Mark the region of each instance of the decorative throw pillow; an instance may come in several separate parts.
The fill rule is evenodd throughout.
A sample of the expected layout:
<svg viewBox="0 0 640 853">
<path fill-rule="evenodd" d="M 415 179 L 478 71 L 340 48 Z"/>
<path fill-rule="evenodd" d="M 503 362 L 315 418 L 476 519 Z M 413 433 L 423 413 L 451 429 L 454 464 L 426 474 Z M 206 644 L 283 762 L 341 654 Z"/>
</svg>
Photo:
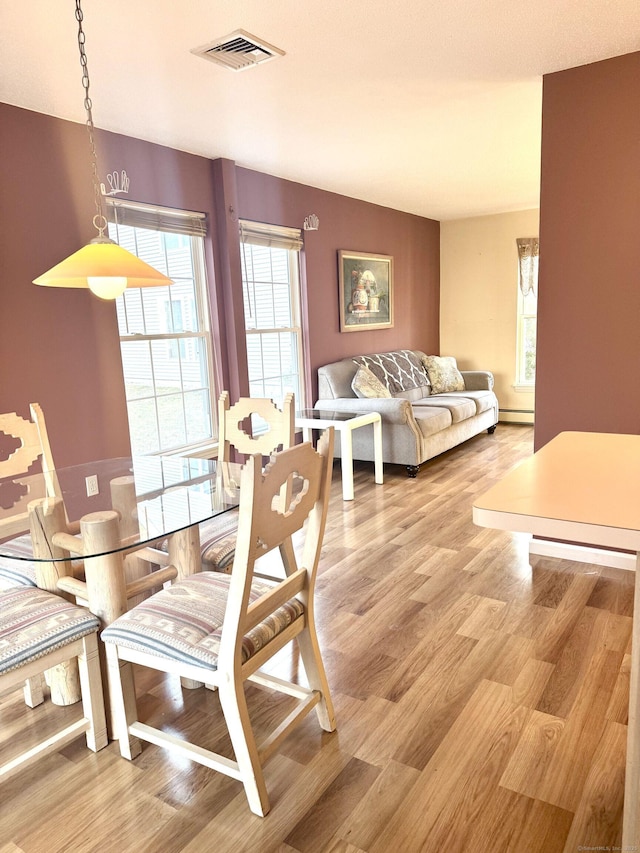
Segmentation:
<svg viewBox="0 0 640 853">
<path fill-rule="evenodd" d="M 387 387 L 376 377 L 368 367 L 361 365 L 358 369 L 351 384 L 351 386 L 357 397 L 362 398 L 390 398 L 391 394 Z"/>
<path fill-rule="evenodd" d="M 464 379 L 457 368 L 456 358 L 452 357 L 424 356 L 422 361 L 429 378 L 431 385 L 431 393 L 436 394 L 457 391 L 465 391 Z"/>
<path fill-rule="evenodd" d="M 412 350 L 399 350 L 383 353 L 353 357 L 353 361 L 357 364 L 366 366 L 388 388 L 392 396 L 400 392 L 428 385 L 428 380 L 419 357 Z"/>
</svg>

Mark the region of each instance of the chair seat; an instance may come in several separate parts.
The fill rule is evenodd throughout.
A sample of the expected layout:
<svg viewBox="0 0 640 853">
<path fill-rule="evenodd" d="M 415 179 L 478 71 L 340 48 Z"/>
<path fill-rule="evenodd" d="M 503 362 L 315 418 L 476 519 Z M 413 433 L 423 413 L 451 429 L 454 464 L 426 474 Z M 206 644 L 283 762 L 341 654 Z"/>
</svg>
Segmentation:
<svg viewBox="0 0 640 853">
<path fill-rule="evenodd" d="M 238 521 L 238 509 L 233 509 L 200 525 L 202 565 L 203 570 L 222 572 L 230 572 L 234 560 Z"/>
<path fill-rule="evenodd" d="M 86 609 L 73 604 L 59 596 L 37 588 L 17 587 L 0 593 L 0 675 L 17 668 L 29 661 L 42 657 L 55 650 L 96 631 L 99 627 L 99 620 Z"/>
<path fill-rule="evenodd" d="M 190 576 L 158 593 L 118 618 L 101 633 L 103 641 L 187 664 L 217 669 L 222 625 L 231 579 L 230 575 L 212 572 Z M 244 663 L 304 613 L 304 605 L 294 597 L 243 637 L 242 658 Z M 274 587 L 270 582 L 254 580 L 251 586 L 250 603 Z"/>
<path fill-rule="evenodd" d="M 200 524 L 200 534 L 202 570 L 230 573 L 234 558 L 238 521 L 238 510 L 234 509 Z M 158 546 L 161 551 L 168 552 L 168 540 L 164 539 Z M 0 580 L 3 575 L 0 568 Z"/>
<path fill-rule="evenodd" d="M 25 534 L 3 543 L 3 550 L 6 554 L 12 553 L 22 559 L 14 559 L 7 557 L 0 557 L 0 592 L 17 587 L 37 587 L 36 570 L 36 564 L 28 558 L 33 556 L 33 546 L 30 534 Z M 83 577 L 83 561 L 79 559 L 72 559 L 71 563 L 76 577 Z"/>
<path fill-rule="evenodd" d="M 37 586 L 36 580 L 35 565 L 32 561 L 21 559 L 0 558 L 0 591 L 13 588 L 17 586 L 30 587 Z M 3 550 L 14 553 L 21 558 L 32 556 L 33 552 L 30 534 L 25 534 L 3 544 Z"/>
</svg>

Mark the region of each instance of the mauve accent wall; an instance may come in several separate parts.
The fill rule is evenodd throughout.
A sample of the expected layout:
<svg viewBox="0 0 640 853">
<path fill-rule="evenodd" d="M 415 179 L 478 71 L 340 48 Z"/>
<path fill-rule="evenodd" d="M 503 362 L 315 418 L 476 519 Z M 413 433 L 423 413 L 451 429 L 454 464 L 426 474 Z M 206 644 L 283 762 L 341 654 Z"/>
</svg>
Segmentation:
<svg viewBox="0 0 640 853">
<path fill-rule="evenodd" d="M 131 179 L 131 200 L 204 212 L 209 216 L 211 238 L 206 247 L 217 385 L 229 388 L 234 396 L 246 392 L 244 339 L 238 247 L 233 234 L 238 217 L 297 227 L 310 212 L 320 216 L 320 231 L 305 233 L 304 310 L 303 326 L 310 352 L 311 398 L 316 394 L 318 366 L 349 355 L 404 347 L 439 352 L 439 223 L 241 168 L 229 160 L 212 160 L 113 133 L 97 131 L 101 175 L 125 168 Z M 32 284 L 32 279 L 87 243 L 95 234 L 91 224 L 94 211 L 87 137 L 85 126 L 0 103 L 0 412 L 15 411 L 28 418 L 28 402 L 40 402 L 45 412 L 57 465 L 63 466 L 108 456 L 129 455 L 128 425 L 115 308 L 84 290 L 42 288 Z M 344 334 L 339 332 L 337 251 L 341 249 L 395 256 L 395 325 L 393 329 Z"/>
<path fill-rule="evenodd" d="M 640 108 L 640 53 L 635 53 L 545 76 L 543 90 L 542 170 L 540 218 L 540 275 L 538 319 L 535 444 L 538 449 L 562 430 L 640 433 L 640 385 L 637 379 L 640 362 Z"/>
<path fill-rule="evenodd" d="M 404 348 L 420 349 L 439 353 L 439 222 L 416 216 L 238 167 L 236 171 L 239 218 L 300 228 L 306 216 L 314 212 L 320 219 L 319 231 L 304 232 L 306 281 L 304 285 L 309 322 L 307 333 L 310 359 L 313 399 L 317 394 L 317 367 L 356 354 Z M 394 259 L 394 328 L 341 334 L 339 326 L 338 275 L 338 253 L 340 249 L 391 255 Z"/>
<path fill-rule="evenodd" d="M 63 466 L 108 456 L 128 455 L 130 451 L 126 405 L 114 303 L 98 301 L 89 291 L 38 287 L 31 280 L 88 242 L 96 234 L 91 224 L 94 211 L 86 127 L 0 103 L 0 412 L 15 411 L 28 418 L 28 402 L 40 402 L 46 417 L 56 464 Z M 111 133 L 97 133 L 101 174 L 126 168 L 132 181 L 131 196 L 135 200 L 208 212 L 212 216 L 213 185 L 209 160 Z"/>
</svg>

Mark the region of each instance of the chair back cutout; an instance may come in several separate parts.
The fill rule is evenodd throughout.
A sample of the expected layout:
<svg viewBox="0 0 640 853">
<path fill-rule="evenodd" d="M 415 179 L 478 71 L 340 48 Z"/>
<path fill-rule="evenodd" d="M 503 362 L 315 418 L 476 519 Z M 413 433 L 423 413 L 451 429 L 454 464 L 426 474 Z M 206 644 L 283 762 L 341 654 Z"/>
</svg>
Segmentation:
<svg viewBox="0 0 640 853">
<path fill-rule="evenodd" d="M 295 432 L 294 421 L 294 395 L 290 393 L 286 395 L 281 411 L 272 400 L 263 398 L 241 398 L 231 407 L 228 391 L 223 391 L 219 399 L 219 437 L 220 451 L 219 458 L 226 462 L 230 461 L 231 446 L 240 453 L 247 455 L 259 453 L 266 457 L 279 448 L 285 449 L 293 445 Z M 266 431 L 254 436 L 243 427 L 243 422 L 247 422 L 254 413 L 269 425 Z"/>
</svg>

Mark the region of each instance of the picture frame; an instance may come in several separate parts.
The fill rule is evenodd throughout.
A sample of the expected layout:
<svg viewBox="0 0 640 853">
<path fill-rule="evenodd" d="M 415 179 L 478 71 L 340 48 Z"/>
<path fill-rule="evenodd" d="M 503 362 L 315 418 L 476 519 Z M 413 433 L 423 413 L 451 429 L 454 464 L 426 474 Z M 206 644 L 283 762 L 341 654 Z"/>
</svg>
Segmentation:
<svg viewBox="0 0 640 853">
<path fill-rule="evenodd" d="M 338 255 L 339 277 L 339 298 L 340 332 L 350 332 L 389 328 L 393 328 L 393 256 L 344 250 L 339 250 Z"/>
</svg>

